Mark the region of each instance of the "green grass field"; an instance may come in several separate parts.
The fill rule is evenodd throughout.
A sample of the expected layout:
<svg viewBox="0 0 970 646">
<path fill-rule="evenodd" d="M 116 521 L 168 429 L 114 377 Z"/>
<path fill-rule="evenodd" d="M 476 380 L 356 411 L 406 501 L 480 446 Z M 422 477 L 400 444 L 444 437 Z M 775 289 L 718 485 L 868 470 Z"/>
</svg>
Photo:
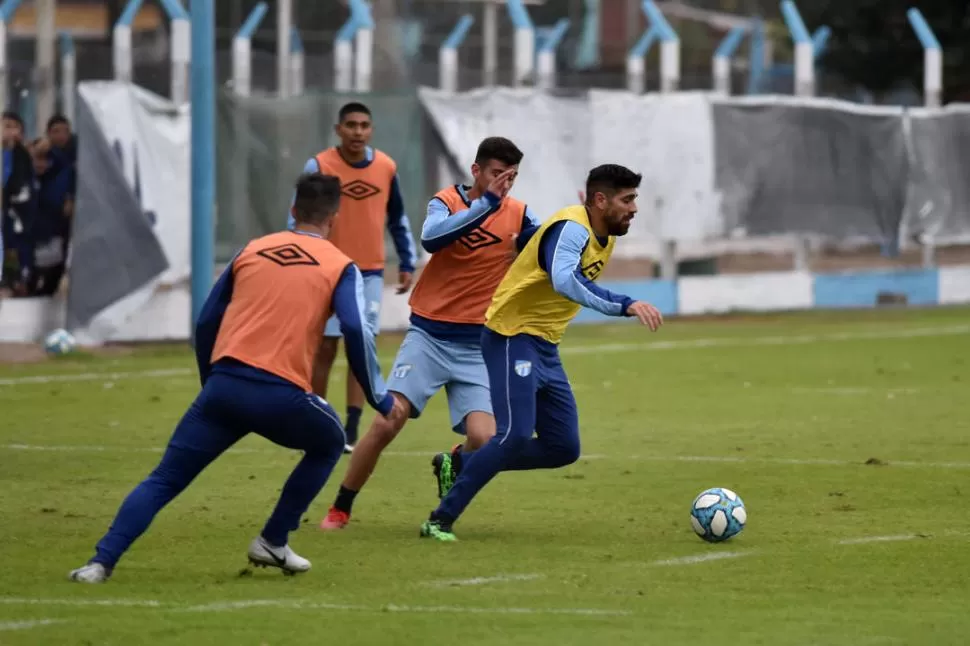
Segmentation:
<svg viewBox="0 0 970 646">
<path fill-rule="evenodd" d="M 127 492 L 152 469 L 173 427 L 198 388 L 187 348 L 150 348 L 0 368 L 0 546 L 0 645 L 13 644 L 354 644 L 681 644 L 850 645 L 900 644 L 965 645 L 970 633 L 970 517 L 962 504 L 970 486 L 970 309 L 769 316 L 701 321 L 672 320 L 655 336 L 633 326 L 573 327 L 562 349 L 580 407 L 585 458 L 563 470 L 502 475 L 487 488 L 456 527 L 458 544 L 420 541 L 417 528 L 437 502 L 428 458 L 454 441 L 441 395 L 422 419 L 406 428 L 358 499 L 351 527 L 333 535 L 317 530 L 346 466 L 345 458 L 290 542 L 314 563 L 312 572 L 296 578 L 246 567 L 245 550 L 265 519 L 298 455 L 252 437 L 217 462 L 162 514 L 102 587 L 68 583 L 66 573 L 86 560 Z M 711 486 L 731 487 L 743 497 L 749 513 L 746 531 L 722 545 L 707 545 L 694 536 L 687 518 L 693 496 Z M 389 367 L 398 338 L 382 339 L 383 366 Z M 342 411 L 342 394 L 331 399 Z"/>
</svg>

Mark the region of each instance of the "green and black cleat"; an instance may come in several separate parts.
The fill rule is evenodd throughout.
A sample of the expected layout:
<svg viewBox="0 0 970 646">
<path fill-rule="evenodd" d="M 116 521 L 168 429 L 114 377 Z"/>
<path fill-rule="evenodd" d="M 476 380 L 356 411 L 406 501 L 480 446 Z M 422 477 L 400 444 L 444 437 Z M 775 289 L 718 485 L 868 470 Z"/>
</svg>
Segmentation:
<svg viewBox="0 0 970 646">
<path fill-rule="evenodd" d="M 441 542 L 453 542 L 458 540 L 453 532 L 450 523 L 447 524 L 437 520 L 428 520 L 421 526 L 420 535 L 423 538 L 431 538 Z"/>
<path fill-rule="evenodd" d="M 461 458 L 459 454 L 462 446 L 459 444 L 454 447 L 450 453 L 440 453 L 435 455 L 432 460 L 433 473 L 437 481 L 439 499 L 444 498 L 453 486 L 460 472 Z"/>
</svg>

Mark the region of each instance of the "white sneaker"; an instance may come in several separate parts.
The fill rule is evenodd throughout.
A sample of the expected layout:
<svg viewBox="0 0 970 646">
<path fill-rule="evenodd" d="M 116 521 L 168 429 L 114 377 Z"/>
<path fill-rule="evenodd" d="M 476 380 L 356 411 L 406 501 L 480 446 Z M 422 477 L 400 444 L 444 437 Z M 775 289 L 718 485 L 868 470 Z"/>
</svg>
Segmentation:
<svg viewBox="0 0 970 646">
<path fill-rule="evenodd" d="M 261 537 L 257 537 L 251 544 L 248 551 L 249 562 L 258 567 L 274 567 L 279 568 L 286 574 L 292 574 L 305 572 L 311 569 L 311 562 L 295 553 L 288 545 L 277 547 L 272 546 Z"/>
<path fill-rule="evenodd" d="M 352 454 L 352 453 L 354 449 L 354 445 L 349 444 L 345 444 L 344 451 L 343 449 L 344 454 Z"/>
<path fill-rule="evenodd" d="M 89 563 L 70 572 L 69 577 L 74 582 L 94 584 L 106 582 L 111 575 L 101 563 Z"/>
</svg>

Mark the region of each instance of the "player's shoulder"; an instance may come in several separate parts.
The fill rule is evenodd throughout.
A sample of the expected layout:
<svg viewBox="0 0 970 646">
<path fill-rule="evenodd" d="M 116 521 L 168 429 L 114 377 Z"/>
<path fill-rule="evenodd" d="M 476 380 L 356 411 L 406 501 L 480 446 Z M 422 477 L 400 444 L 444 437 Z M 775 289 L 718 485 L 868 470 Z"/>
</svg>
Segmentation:
<svg viewBox="0 0 970 646">
<path fill-rule="evenodd" d="M 397 165 L 391 156 L 384 152 L 376 148 L 372 148 L 373 154 L 373 163 L 382 165 L 388 167 L 396 173 Z"/>
<path fill-rule="evenodd" d="M 331 146 L 322 150 L 307 160 L 305 168 L 305 172 L 318 172 L 326 174 L 335 172 L 339 167 L 340 157 L 336 147 Z"/>
<path fill-rule="evenodd" d="M 323 149 L 308 159 L 308 163 L 314 161 L 318 163 L 322 161 L 325 162 L 335 158 L 339 158 L 339 153 L 335 146 L 330 146 Z"/>
<path fill-rule="evenodd" d="M 525 211 L 527 207 L 526 203 L 512 196 L 506 196 L 503 201 L 503 206 L 506 208 L 514 211 L 520 215 L 524 215 Z"/>
<path fill-rule="evenodd" d="M 349 257 L 328 240 L 319 236 L 299 233 L 289 230 L 269 234 L 253 240 L 244 248 L 243 253 L 249 255 L 256 254 L 283 262 L 283 264 L 324 265 L 336 265 L 345 266 L 351 262 Z"/>
<path fill-rule="evenodd" d="M 464 197 L 456 184 L 452 184 L 442 188 L 433 195 L 428 204 L 435 202 L 440 202 L 450 209 L 456 206 L 465 204 L 466 202 Z"/>
</svg>

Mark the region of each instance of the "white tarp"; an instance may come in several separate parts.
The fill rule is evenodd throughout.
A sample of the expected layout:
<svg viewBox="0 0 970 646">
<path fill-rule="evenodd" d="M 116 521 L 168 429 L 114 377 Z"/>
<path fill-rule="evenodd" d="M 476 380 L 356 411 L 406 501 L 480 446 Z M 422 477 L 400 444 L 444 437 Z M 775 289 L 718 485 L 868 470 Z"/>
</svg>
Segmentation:
<svg viewBox="0 0 970 646">
<path fill-rule="evenodd" d="M 576 203 L 590 168 L 603 163 L 620 163 L 643 174 L 639 212 L 623 245 L 617 247 L 617 255 L 661 257 L 662 240 L 677 240 L 683 249 L 691 243 L 721 237 L 724 233 L 715 190 L 712 122 L 708 97 L 700 93 L 638 96 L 619 91 L 592 91 L 580 97 L 563 97 L 528 89 L 499 88 L 455 94 L 422 87 L 419 94 L 448 150 L 463 169 L 471 165 L 479 142 L 487 136 L 506 136 L 526 153 L 513 194 L 530 205 L 543 220 L 565 206 Z"/>
<path fill-rule="evenodd" d="M 660 257 L 662 240 L 674 240 L 681 243 L 721 237 L 725 232 L 714 187 L 713 125 L 708 97 L 702 93 L 690 93 L 634 95 L 628 92 L 591 90 L 589 95 L 590 114 L 587 122 L 591 130 L 592 154 L 589 167 L 605 163 L 618 163 L 643 174 L 640 190 L 639 212 L 623 245 L 617 246 L 617 252 Z"/>
<path fill-rule="evenodd" d="M 560 98 L 528 89 L 481 89 L 457 95 L 421 87 L 420 96 L 449 151 L 467 176 L 480 140 L 490 136 L 509 137 L 525 154 L 513 192 L 515 197 L 527 203 L 543 220 L 565 206 L 576 203 L 589 168 L 590 153 L 588 104 L 585 99 Z"/>
<path fill-rule="evenodd" d="M 103 141 L 113 149 L 123 173 L 167 261 L 168 268 L 149 282 L 134 289 L 88 320 L 83 329 L 75 329 L 81 343 L 97 343 L 119 339 L 142 338 L 138 314 L 149 309 L 156 298 L 165 298 L 165 292 L 189 278 L 191 272 L 190 247 L 191 220 L 190 197 L 190 121 L 187 108 L 176 108 L 170 101 L 131 84 L 109 81 L 93 81 L 79 84 L 78 91 L 82 102 L 89 111 Z M 85 218 L 91 236 L 98 238 L 98 226 L 111 227 L 111 217 L 99 218 L 98 213 L 81 213 L 85 206 L 79 199 L 77 218 Z M 103 169 L 86 169 L 81 167 L 79 183 L 85 182 L 84 174 L 95 175 Z M 71 299 L 82 299 L 81 285 L 72 288 Z M 83 273 L 77 265 L 81 254 L 76 253 L 71 275 Z M 179 338 L 187 337 L 189 320 L 186 316 L 183 328 Z M 84 309 L 79 300 L 76 308 L 68 308 L 69 324 L 72 310 Z M 80 146 L 94 145 L 81 138 Z M 106 231 L 101 233 L 106 241 L 112 236 Z M 74 240 L 75 250 L 81 240 Z"/>
<path fill-rule="evenodd" d="M 659 259 L 663 240 L 676 241 L 679 259 L 733 251 L 790 251 L 790 236 L 814 236 L 841 244 L 888 242 L 898 235 L 927 234 L 941 244 L 963 241 L 970 235 L 970 209 L 966 203 L 970 161 L 965 143 L 970 132 L 970 113 L 965 106 L 931 110 L 860 106 L 843 101 L 789 97 L 721 97 L 701 92 L 636 95 L 625 91 L 591 90 L 577 96 L 566 97 L 534 89 L 497 88 L 455 94 L 422 88 L 420 96 L 449 152 L 463 169 L 471 164 L 478 141 L 487 136 L 508 136 L 526 153 L 514 192 L 544 217 L 573 202 L 589 168 L 602 163 L 621 163 L 643 174 L 639 214 L 617 253 Z"/>
<path fill-rule="evenodd" d="M 189 277 L 191 269 L 190 252 L 191 218 L 190 169 L 190 119 L 187 107 L 179 109 L 170 101 L 135 85 L 112 81 L 91 81 L 78 84 L 79 94 L 88 104 L 105 137 L 121 155 L 125 175 L 141 201 L 143 210 L 154 222 L 153 229 L 166 255 L 170 267 L 160 278 L 161 284 L 174 284 Z"/>
</svg>

